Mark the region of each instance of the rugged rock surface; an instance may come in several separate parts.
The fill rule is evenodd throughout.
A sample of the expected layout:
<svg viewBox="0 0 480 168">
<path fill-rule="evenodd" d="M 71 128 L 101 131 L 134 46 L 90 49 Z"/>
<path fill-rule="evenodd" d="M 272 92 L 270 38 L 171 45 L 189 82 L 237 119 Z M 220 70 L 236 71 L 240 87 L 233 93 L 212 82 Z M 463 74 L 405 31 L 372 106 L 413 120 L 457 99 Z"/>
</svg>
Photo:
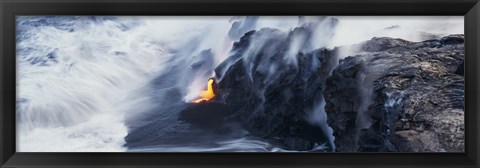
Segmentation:
<svg viewBox="0 0 480 168">
<path fill-rule="evenodd" d="M 315 106 L 323 98 L 322 93 L 324 82 L 337 60 L 333 51 L 322 49 L 311 51 L 301 47 L 309 45 L 302 43 L 307 43 L 310 36 L 310 30 L 303 28 L 297 28 L 289 33 L 275 29 L 263 29 L 246 33 L 239 41 L 235 43 L 232 50 L 234 54 L 215 69 L 218 83 L 218 91 L 215 97 L 216 101 L 224 102 L 231 113 L 230 119 L 240 121 L 243 125 L 252 135 L 275 140 L 286 149 L 299 150 L 310 150 L 321 144 L 329 144 L 320 126 L 307 122 Z M 298 44 L 294 41 L 303 42 Z"/>
<path fill-rule="evenodd" d="M 374 38 L 359 45 L 359 54 L 342 59 L 327 81 L 324 93 L 326 102 L 325 110 L 328 116 L 328 123 L 334 129 L 335 141 L 338 151 L 346 152 L 353 151 L 386 152 L 436 152 L 440 151 L 459 152 L 464 151 L 464 78 L 463 74 L 464 50 L 464 35 L 451 35 L 440 39 L 417 42 L 411 42 L 399 39 L 387 38 Z"/>
<path fill-rule="evenodd" d="M 233 26 L 228 36 L 233 40 L 238 40 L 233 44 L 230 56 L 215 68 L 215 74 L 213 86 L 214 98 L 197 103 L 185 103 L 177 97 L 169 97 L 173 95 L 182 94 L 182 86 L 189 86 L 192 78 L 209 79 L 211 72 L 213 55 L 212 50 L 207 49 L 193 56 L 191 60 L 173 60 L 181 64 L 169 68 L 171 72 L 159 76 L 153 83 L 159 92 L 154 93 L 159 103 L 157 108 L 152 109 L 152 117 L 141 118 L 140 122 L 130 122 L 129 128 L 133 129 L 125 139 L 128 143 L 128 147 L 140 147 L 145 144 L 155 146 L 182 142 L 195 144 L 204 142 L 221 143 L 219 139 L 228 140 L 249 137 L 266 141 L 274 147 L 288 150 L 309 151 L 332 151 L 331 140 L 325 131 L 327 126 L 325 121 L 315 121 L 312 117 L 320 111 L 318 106 L 323 100 L 322 92 L 326 78 L 331 72 L 338 61 L 335 51 L 324 49 L 313 49 L 316 45 L 311 45 L 319 39 L 314 39 L 312 30 L 317 29 L 320 25 L 310 24 L 307 19 L 298 27 L 290 31 L 286 31 L 270 28 L 266 28 L 255 31 L 243 32 L 255 25 L 255 18 L 248 19 Z M 332 31 L 338 21 L 334 18 L 320 17 L 326 23 L 321 26 L 327 26 L 328 31 Z M 173 75 L 176 71 L 186 72 L 184 76 Z M 167 86 L 178 83 L 182 85 L 171 88 Z M 175 118 L 175 124 L 171 124 Z"/>
<path fill-rule="evenodd" d="M 357 45 L 336 48 L 332 50 L 322 48 L 314 50 L 312 30 L 316 25 L 305 24 L 289 32 L 268 28 L 242 33 L 256 23 L 254 18 L 252 23 L 239 23 L 229 34 L 232 39 L 240 38 L 233 45 L 230 56 L 215 68 L 215 82 L 213 88 L 215 95 L 213 99 L 196 104 L 183 102 L 180 90 L 163 89 L 170 83 L 188 83 L 194 75 L 207 79 L 211 73 L 214 55 L 211 50 L 204 50 L 192 59 L 184 62 L 184 66 L 174 66 L 171 71 L 179 71 L 188 66 L 189 75 L 181 77 L 167 75 L 158 77 L 158 95 L 169 95 L 157 98 L 162 112 L 155 116 L 146 118 L 144 123 L 130 126 L 136 130 L 125 138 L 130 148 L 143 145 L 174 144 L 180 141 L 188 144 L 215 140 L 221 137 L 225 139 L 248 136 L 262 139 L 283 149 L 305 151 L 331 151 L 336 147 L 336 151 L 345 152 L 436 152 L 440 151 L 457 152 L 464 152 L 464 35 L 451 35 L 446 37 L 420 42 L 415 42 L 385 37 L 375 38 Z M 355 56 L 339 55 L 349 48 L 357 49 Z M 335 139 L 335 147 L 330 142 L 328 126 L 332 128 Z M 319 112 L 323 113 L 323 104 L 328 117 L 326 124 Z M 327 20 L 331 27 L 335 27 L 337 20 Z M 176 121 L 180 121 L 175 124 L 168 124 Z"/>
</svg>

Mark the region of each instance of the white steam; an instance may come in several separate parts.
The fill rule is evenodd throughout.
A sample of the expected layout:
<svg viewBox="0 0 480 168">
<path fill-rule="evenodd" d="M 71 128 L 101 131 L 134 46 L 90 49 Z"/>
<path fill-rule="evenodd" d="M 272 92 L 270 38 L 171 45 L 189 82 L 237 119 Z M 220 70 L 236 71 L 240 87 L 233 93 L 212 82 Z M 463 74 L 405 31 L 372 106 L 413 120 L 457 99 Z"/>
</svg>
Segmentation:
<svg viewBox="0 0 480 168">
<path fill-rule="evenodd" d="M 331 48 L 343 46 L 345 47 L 340 48 L 340 57 L 355 56 L 359 49 L 349 45 L 357 44 L 369 40 L 374 37 L 388 37 L 404 39 L 405 40 L 417 42 L 436 38 L 452 34 L 464 34 L 464 16 L 381 16 L 338 16 L 339 22 L 332 38 L 326 47 Z"/>
</svg>

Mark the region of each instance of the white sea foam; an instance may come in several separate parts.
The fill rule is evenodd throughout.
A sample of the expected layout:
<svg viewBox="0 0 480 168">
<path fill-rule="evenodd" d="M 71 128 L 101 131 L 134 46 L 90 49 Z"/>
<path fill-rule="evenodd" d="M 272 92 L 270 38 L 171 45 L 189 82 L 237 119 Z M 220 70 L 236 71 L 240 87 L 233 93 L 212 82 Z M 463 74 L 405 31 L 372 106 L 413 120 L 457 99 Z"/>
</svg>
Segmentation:
<svg viewBox="0 0 480 168">
<path fill-rule="evenodd" d="M 90 21 L 89 18 L 67 20 L 64 24 L 76 29 L 72 31 L 59 29 L 56 25 L 45 24 L 37 27 L 27 25 L 21 26 L 26 33 L 18 42 L 18 82 L 17 99 L 18 143 L 17 150 L 22 152 L 39 151 L 124 151 L 123 144 L 123 139 L 127 134 L 127 129 L 123 122 L 125 113 L 137 113 L 149 108 L 152 103 L 147 95 L 148 91 L 145 87 L 152 78 L 159 72 L 164 71 L 173 55 L 173 50 L 178 50 L 189 44 L 191 39 L 201 35 L 208 37 L 202 44 L 196 44 L 205 47 L 215 47 L 211 40 L 218 40 L 212 37 L 221 26 L 214 25 L 211 29 L 211 21 L 218 22 L 225 21 L 228 25 L 227 19 L 215 19 L 208 20 L 166 18 L 160 17 L 127 17 L 97 22 Z M 29 21 L 29 18 L 18 17 L 23 21 Z M 55 58 L 49 61 L 48 54 Z"/>
</svg>

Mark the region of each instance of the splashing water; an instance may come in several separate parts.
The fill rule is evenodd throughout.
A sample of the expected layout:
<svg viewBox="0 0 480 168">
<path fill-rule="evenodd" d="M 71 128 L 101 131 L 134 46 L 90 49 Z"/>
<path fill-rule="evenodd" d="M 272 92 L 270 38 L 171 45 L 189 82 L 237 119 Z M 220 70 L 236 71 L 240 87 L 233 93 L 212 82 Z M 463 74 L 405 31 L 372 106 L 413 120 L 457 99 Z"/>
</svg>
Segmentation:
<svg viewBox="0 0 480 168">
<path fill-rule="evenodd" d="M 218 29 L 224 28 L 228 30 L 228 25 L 211 25 L 211 22 L 220 22 L 224 19 L 213 19 L 201 22 L 195 19 L 116 17 L 18 17 L 17 24 L 17 49 L 18 68 L 17 115 L 19 142 L 17 147 L 18 151 L 125 151 L 123 137 L 127 136 L 127 127 L 123 124 L 125 113 L 139 113 L 148 109 L 153 103 L 148 96 L 148 83 L 158 73 L 169 69 L 175 52 L 182 48 L 194 48 L 183 57 L 195 52 L 196 46 L 209 47 L 210 40 L 217 41 L 214 35 Z M 191 44 L 191 39 L 199 38 L 200 34 L 210 38 L 195 44 Z"/>
</svg>

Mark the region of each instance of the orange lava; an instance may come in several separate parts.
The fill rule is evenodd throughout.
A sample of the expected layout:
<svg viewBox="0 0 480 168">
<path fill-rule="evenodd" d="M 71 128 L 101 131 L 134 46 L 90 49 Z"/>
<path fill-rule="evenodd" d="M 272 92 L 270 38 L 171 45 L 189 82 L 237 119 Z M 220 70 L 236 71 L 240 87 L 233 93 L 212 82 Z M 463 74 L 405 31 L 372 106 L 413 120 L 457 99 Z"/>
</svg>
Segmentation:
<svg viewBox="0 0 480 168">
<path fill-rule="evenodd" d="M 200 98 L 197 99 L 192 102 L 197 103 L 199 103 L 203 101 L 207 101 L 213 98 L 215 95 L 213 91 L 213 84 L 214 80 L 213 79 L 209 79 L 208 82 L 207 90 L 202 91 L 200 95 Z"/>
</svg>

